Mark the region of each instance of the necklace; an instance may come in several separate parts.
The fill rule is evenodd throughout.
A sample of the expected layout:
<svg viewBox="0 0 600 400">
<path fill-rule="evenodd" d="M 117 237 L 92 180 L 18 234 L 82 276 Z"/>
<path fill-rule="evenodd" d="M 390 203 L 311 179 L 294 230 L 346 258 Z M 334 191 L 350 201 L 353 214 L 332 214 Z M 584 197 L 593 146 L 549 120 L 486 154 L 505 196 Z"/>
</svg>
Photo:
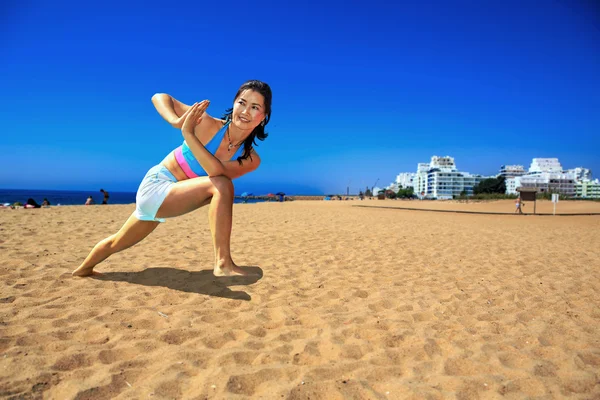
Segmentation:
<svg viewBox="0 0 600 400">
<path fill-rule="evenodd" d="M 229 142 L 227 151 L 230 152 L 232 148 L 240 146 L 240 144 L 233 144 L 231 141 L 229 129 L 229 127 L 227 128 L 227 132 L 228 142 Z"/>
</svg>

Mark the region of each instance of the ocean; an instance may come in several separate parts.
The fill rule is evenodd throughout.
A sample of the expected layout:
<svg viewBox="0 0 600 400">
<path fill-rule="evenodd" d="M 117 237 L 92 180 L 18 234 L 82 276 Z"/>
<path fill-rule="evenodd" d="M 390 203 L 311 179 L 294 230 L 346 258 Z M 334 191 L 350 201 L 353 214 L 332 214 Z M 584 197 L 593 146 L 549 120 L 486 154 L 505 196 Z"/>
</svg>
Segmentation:
<svg viewBox="0 0 600 400">
<path fill-rule="evenodd" d="M 8 203 L 12 204 L 16 202 L 26 203 L 29 198 L 33 198 L 39 205 L 46 197 L 51 205 L 84 205 L 90 194 L 96 203 L 101 205 L 103 198 L 103 193 L 96 191 L 77 191 L 55 190 L 34 190 L 12 189 L 0 189 L 0 204 Z M 135 203 L 136 192 L 117 192 L 109 191 L 109 197 L 108 204 L 131 204 Z M 264 201 L 259 199 L 249 199 L 246 203 L 255 203 Z M 234 203 L 243 203 L 245 199 L 236 198 Z"/>
</svg>

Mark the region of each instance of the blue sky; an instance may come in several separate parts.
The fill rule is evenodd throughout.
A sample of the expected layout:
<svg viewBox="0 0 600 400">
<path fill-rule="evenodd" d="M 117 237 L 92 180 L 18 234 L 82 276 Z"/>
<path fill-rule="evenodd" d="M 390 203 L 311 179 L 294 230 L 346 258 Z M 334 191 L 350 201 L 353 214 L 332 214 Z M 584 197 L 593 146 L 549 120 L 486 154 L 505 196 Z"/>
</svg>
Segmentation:
<svg viewBox="0 0 600 400">
<path fill-rule="evenodd" d="M 34 0 L 3 5 L 0 20 L 0 85 L 2 92 L 0 99 L 0 188 L 47 189 L 94 189 L 134 192 L 146 171 L 182 142 L 181 133 L 162 120 L 149 101 L 154 92 L 165 92 L 186 103 L 211 99 L 210 114 L 218 116 L 231 105 L 238 86 L 250 78 L 269 82 L 273 91 L 273 115 L 267 130 L 270 136 L 256 148 L 263 161 L 258 170 L 235 181 L 236 192 L 345 193 L 347 185 L 354 194 L 380 179 L 380 185 L 391 183 L 399 172 L 414 172 L 418 162 L 429 162 L 431 156 L 454 156 L 459 170 L 486 175 L 496 174 L 501 164 L 522 164 L 527 168 L 534 157 L 558 157 L 565 169 L 583 165 L 600 176 L 600 7 L 592 0 L 453 1 L 237 2 L 177 2 L 159 7 L 137 2 L 45 2 Z"/>
</svg>

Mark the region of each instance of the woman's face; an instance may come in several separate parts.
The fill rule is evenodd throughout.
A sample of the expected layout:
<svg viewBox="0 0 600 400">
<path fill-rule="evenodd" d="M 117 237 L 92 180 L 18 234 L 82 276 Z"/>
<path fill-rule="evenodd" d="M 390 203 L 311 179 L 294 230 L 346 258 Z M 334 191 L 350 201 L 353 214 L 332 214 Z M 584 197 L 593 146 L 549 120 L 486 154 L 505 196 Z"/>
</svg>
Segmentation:
<svg viewBox="0 0 600 400">
<path fill-rule="evenodd" d="M 243 130 L 249 130 L 251 131 L 264 120 L 265 116 L 264 96 L 257 92 L 249 89 L 242 92 L 239 97 L 235 100 L 232 115 L 232 122 L 239 128 Z"/>
</svg>

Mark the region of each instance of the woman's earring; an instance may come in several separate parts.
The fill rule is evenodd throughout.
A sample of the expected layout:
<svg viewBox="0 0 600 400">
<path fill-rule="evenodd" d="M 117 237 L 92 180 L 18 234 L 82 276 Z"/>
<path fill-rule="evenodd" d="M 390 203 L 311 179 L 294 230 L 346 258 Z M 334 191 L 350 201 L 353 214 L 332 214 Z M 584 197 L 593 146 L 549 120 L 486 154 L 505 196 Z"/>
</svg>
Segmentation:
<svg viewBox="0 0 600 400">
<path fill-rule="evenodd" d="M 261 123 L 261 124 L 264 128 L 265 124 L 265 120 L 264 119 Z"/>
</svg>

